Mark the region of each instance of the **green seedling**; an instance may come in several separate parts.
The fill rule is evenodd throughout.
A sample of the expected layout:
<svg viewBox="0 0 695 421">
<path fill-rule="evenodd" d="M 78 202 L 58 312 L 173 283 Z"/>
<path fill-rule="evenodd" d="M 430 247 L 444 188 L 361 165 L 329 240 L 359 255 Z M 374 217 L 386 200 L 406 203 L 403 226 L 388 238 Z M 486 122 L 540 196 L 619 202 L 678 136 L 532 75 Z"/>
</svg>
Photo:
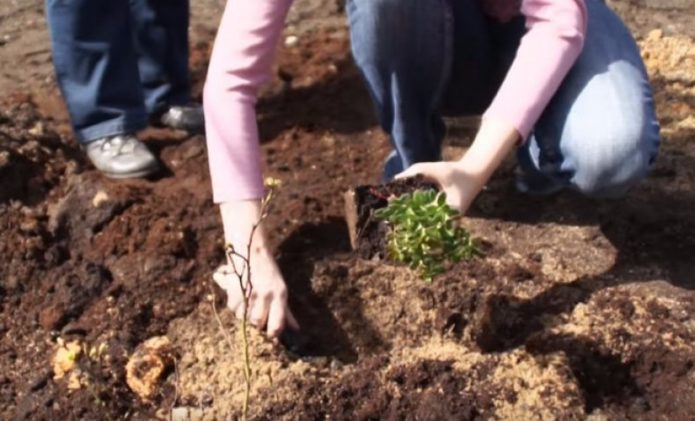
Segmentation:
<svg viewBox="0 0 695 421">
<path fill-rule="evenodd" d="M 390 228 L 388 236 L 388 255 L 390 259 L 407 264 L 429 282 L 437 275 L 443 273 L 449 265 L 480 254 L 479 250 L 468 232 L 458 224 L 462 214 L 447 205 L 445 193 L 432 190 L 419 190 L 390 200 L 387 206 L 375 211 L 375 217 L 386 222 Z"/>
</svg>

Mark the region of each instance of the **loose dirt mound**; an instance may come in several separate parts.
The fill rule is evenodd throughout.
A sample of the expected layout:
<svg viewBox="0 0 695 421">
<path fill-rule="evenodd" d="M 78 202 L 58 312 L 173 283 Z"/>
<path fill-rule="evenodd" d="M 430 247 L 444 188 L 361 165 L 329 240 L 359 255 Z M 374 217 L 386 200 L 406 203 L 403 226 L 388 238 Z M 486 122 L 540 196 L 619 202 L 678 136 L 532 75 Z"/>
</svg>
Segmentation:
<svg viewBox="0 0 695 421">
<path fill-rule="evenodd" d="M 210 268 L 219 258 L 217 239 L 217 215 L 208 202 L 205 179 L 197 169 L 205 165 L 201 139 L 192 139 L 171 151 L 164 148 L 161 154 L 173 172 L 195 171 L 188 184 L 167 179 L 156 182 L 113 183 L 92 172 L 82 172 L 82 159 L 73 145 L 64 143 L 55 133 L 36 128 L 42 125 L 31 104 L 27 103 L 3 115 L 1 131 L 8 141 L 2 144 L 11 157 L 1 171 L 15 178 L 2 178 L 7 187 L 0 209 L 2 255 L 7 258 L 0 272 L 1 323 L 2 339 L 0 357 L 6 382 L 1 387 L 2 407 L 20 417 L 41 417 L 44 412 L 89 417 L 112 412 L 122 414 L 138 407 L 123 384 L 124 364 L 130 351 L 143 340 L 164 331 L 170 320 L 188 313 L 199 300 Z M 90 346 L 105 346 L 109 358 L 102 364 L 91 364 L 83 369 L 90 372 L 89 384 L 66 400 L 61 399 L 63 385 L 49 381 L 49 359 L 56 348 L 51 339 L 58 335 L 67 338 L 77 337 Z"/>
<path fill-rule="evenodd" d="M 692 57 L 692 40 L 653 33 L 641 42 L 656 87 L 659 111 L 664 127 L 664 150 L 651 179 L 620 202 L 593 202 L 568 193 L 545 199 L 531 199 L 512 191 L 509 172 L 502 171 L 475 205 L 468 223 L 471 230 L 491 244 L 485 258 L 462 264 L 428 285 L 405 270 L 360 260 L 346 253 L 348 239 L 343 224 L 334 220 L 335 185 L 311 180 L 312 194 L 290 188 L 294 202 L 275 203 L 280 210 L 318 199 L 319 206 L 303 210 L 312 221 L 316 212 L 327 213 L 322 222 L 306 224 L 291 231 L 279 247 L 280 261 L 293 293 L 292 301 L 311 343 L 301 358 L 279 351 L 257 334 L 252 337 L 253 367 L 257 374 L 251 406 L 256 419 L 467 419 L 488 418 L 525 419 L 532 414 L 541 418 L 648 418 L 660 416 L 683 420 L 695 414 L 694 336 L 695 280 L 689 257 L 695 250 L 695 221 L 690 210 L 695 203 L 692 187 L 693 131 L 687 119 L 693 113 L 693 74 L 684 74 Z M 238 411 L 243 397 L 240 341 L 225 343 L 219 327 L 210 323 L 210 304 L 205 304 L 195 315 L 172 324 L 168 334 L 182 345 L 183 355 L 179 389 L 191 419 L 216 419 Z M 294 216 L 276 217 L 279 228 L 292 225 Z M 238 335 L 234 322 L 226 318 L 223 326 Z"/>
<path fill-rule="evenodd" d="M 385 136 L 376 128 L 368 96 L 350 59 L 348 37 L 335 1 L 299 1 L 287 32 L 299 40 L 282 47 L 274 81 L 265 91 L 259 110 L 266 170 L 284 183 L 272 205 L 268 226 L 306 343 L 293 354 L 251 331 L 253 381 L 250 410 L 255 419 L 456 419 L 501 418 L 692 419 L 695 415 L 695 263 L 691 260 L 695 249 L 695 73 L 695 42 L 686 36 L 674 36 L 672 30 L 646 33 L 640 42 L 653 82 L 665 142 L 651 177 L 624 200 L 598 203 L 568 193 L 542 199 L 523 196 L 513 191 L 509 166 L 499 172 L 470 212 L 467 227 L 487 244 L 485 257 L 460 264 L 428 285 L 403 268 L 360 259 L 351 253 L 343 214 L 342 192 L 356 185 L 374 183 L 389 147 Z M 148 419 L 175 415 L 195 419 L 229 419 L 238 415 L 243 397 L 243 369 L 238 328 L 210 281 L 210 273 L 222 260 L 221 228 L 216 208 L 211 204 L 204 141 L 160 130 L 145 135 L 166 169 L 151 180 L 111 182 L 93 171 L 69 136 L 54 85 L 43 79 L 44 67 L 21 80 L 37 90 L 52 85 L 50 94 L 9 96 L 0 110 L 0 250 L 5 262 L 0 268 L 0 419 Z M 162 364 L 162 383 L 150 399 L 142 401 L 126 385 L 126 363 L 140 344 L 165 334 L 176 349 L 176 365 Z M 195 40 L 192 61 L 199 90 L 214 24 L 217 0 L 193 6 L 208 11 L 194 25 Z M 636 31 L 649 14 L 632 2 L 612 2 L 630 17 Z M 466 143 L 469 131 L 453 131 L 457 145 Z M 326 19 L 320 25 L 308 18 L 318 9 Z M 653 22 L 673 11 L 651 11 Z M 38 1 L 26 11 L 33 17 L 41 7 Z M 445 153 L 460 154 L 461 146 L 451 146 Z"/>
</svg>

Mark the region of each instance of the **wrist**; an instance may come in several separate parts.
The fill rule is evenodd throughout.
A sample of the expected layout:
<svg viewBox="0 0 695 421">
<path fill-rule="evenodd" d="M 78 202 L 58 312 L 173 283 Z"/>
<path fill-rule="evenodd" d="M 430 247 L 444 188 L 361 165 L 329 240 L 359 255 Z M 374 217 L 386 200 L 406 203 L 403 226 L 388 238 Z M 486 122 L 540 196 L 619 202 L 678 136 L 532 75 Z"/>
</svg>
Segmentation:
<svg viewBox="0 0 695 421">
<path fill-rule="evenodd" d="M 453 182 L 457 187 L 458 194 L 456 195 L 458 202 L 456 203 L 459 210 L 465 213 L 475 198 L 483 189 L 489 178 L 484 171 L 482 171 L 473 164 L 469 169 L 467 160 L 462 159 L 454 163 Z"/>
<path fill-rule="evenodd" d="M 220 204 L 220 209 L 223 225 L 225 244 L 230 244 L 239 252 L 245 253 L 251 239 L 251 235 L 255 225 L 259 224 L 261 217 L 261 212 L 262 208 L 261 201 L 257 200 L 249 200 L 226 202 Z M 258 225 L 254 233 L 253 243 L 254 247 L 263 246 L 265 242 L 262 230 L 262 226 Z"/>
<path fill-rule="evenodd" d="M 477 182 L 481 187 L 485 185 L 496 169 L 518 141 L 519 135 L 516 129 L 511 125 L 502 120 L 493 118 L 485 118 L 471 146 L 457 163 L 457 166 L 467 172 L 471 178 Z"/>
</svg>

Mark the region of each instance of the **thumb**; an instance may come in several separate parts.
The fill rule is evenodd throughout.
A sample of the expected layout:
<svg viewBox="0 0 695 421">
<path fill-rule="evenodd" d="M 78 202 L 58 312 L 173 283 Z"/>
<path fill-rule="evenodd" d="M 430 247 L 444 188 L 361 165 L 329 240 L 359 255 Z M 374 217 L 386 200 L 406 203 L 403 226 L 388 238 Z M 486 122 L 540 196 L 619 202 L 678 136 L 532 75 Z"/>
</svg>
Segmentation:
<svg viewBox="0 0 695 421">
<path fill-rule="evenodd" d="M 446 197 L 446 204 L 450 207 L 458 211 L 462 211 L 462 207 L 461 202 L 462 202 L 461 195 L 458 189 L 453 188 L 453 189 L 445 189 Z"/>
<path fill-rule="evenodd" d="M 230 268 L 226 265 L 224 265 L 215 270 L 212 277 L 215 283 L 223 289 L 227 289 L 229 282 L 229 272 Z"/>
<path fill-rule="evenodd" d="M 427 163 L 417 163 L 412 165 L 394 177 L 396 179 L 401 179 L 413 177 L 419 174 L 427 175 L 428 166 Z"/>
</svg>

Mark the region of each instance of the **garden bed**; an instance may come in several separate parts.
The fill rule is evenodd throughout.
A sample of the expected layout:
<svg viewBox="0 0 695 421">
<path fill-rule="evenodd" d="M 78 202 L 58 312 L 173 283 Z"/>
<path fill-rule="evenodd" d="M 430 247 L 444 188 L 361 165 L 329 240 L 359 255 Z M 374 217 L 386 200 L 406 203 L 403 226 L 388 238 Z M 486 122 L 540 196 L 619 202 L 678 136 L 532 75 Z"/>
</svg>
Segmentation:
<svg viewBox="0 0 695 421">
<path fill-rule="evenodd" d="M 303 346 L 289 351 L 251 330 L 252 369 L 251 419 L 432 419 L 527 418 L 688 419 L 695 417 L 695 212 L 695 42 L 689 37 L 653 32 L 640 41 L 655 88 L 663 138 L 662 152 L 649 179 L 620 201 L 591 201 L 570 193 L 534 199 L 514 191 L 512 166 L 505 164 L 474 204 L 464 223 L 483 244 L 484 256 L 460 262 L 428 284 L 407 268 L 361 257 L 352 250 L 342 191 L 378 183 L 381 164 L 390 149 L 386 138 L 377 128 L 359 74 L 351 63 L 347 33 L 342 25 L 308 31 L 294 13 L 288 31 L 300 35 L 296 46 L 281 48 L 277 75 L 259 104 L 265 173 L 283 181 L 267 219 L 269 234 L 290 291 L 290 303 L 302 327 Z M 160 130 L 145 134 L 166 169 L 154 179 L 113 182 L 92 170 L 69 134 L 57 90 L 44 79 L 47 63 L 36 61 L 37 71 L 13 76 L 27 93 L 7 95 L 0 110 L 0 371 L 0 419 L 144 419 L 159 418 L 226 419 L 238 416 L 243 398 L 243 365 L 237 325 L 224 306 L 224 294 L 212 286 L 210 275 L 224 258 L 219 213 L 211 202 L 204 139 Z M 171 361 L 149 400 L 137 396 L 126 383 L 126 365 L 134 351 L 156 336 L 167 336 L 173 349 L 164 353 Z M 195 23 L 192 64 L 199 90 L 215 20 L 210 11 Z M 69 343 L 81 344 L 64 356 L 75 361 L 81 376 L 56 378 L 54 356 Z M 470 139 L 471 130 L 451 120 L 453 145 L 444 150 L 448 156 L 458 155 Z M 644 9 L 629 2 L 617 2 L 628 16 L 645 17 Z M 40 15 L 41 1 L 19 12 L 20 17 Z M 298 2 L 310 15 L 321 1 Z M 223 330 L 231 332 L 233 347 L 226 342 Z M 211 1 L 204 4 L 213 12 L 220 6 Z M 341 23 L 336 8 L 327 13 Z"/>
</svg>

